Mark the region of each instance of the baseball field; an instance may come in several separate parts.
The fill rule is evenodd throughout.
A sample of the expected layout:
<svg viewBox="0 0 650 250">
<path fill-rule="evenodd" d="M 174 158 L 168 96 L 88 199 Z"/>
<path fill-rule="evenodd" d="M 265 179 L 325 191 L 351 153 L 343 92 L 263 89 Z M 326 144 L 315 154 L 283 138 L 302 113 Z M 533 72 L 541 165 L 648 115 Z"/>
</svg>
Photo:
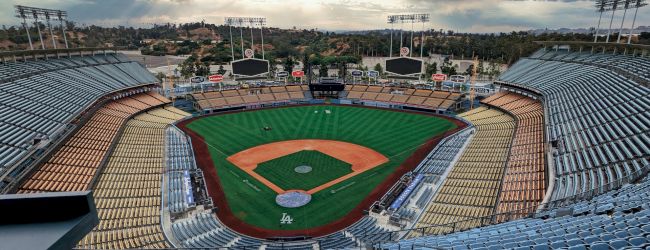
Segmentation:
<svg viewBox="0 0 650 250">
<path fill-rule="evenodd" d="M 198 163 L 202 162 L 198 152 L 203 148 L 208 151 L 214 171 L 205 171 L 207 180 L 211 172 L 216 174 L 217 192 L 209 190 L 219 210 L 225 210 L 244 225 L 263 230 L 278 231 L 297 231 L 329 226 L 347 216 L 354 210 L 361 212 L 358 208 L 378 186 L 390 187 L 389 178 L 410 157 L 425 144 L 447 132 L 457 129 L 458 125 L 450 119 L 422 114 L 349 106 L 319 105 L 268 109 L 201 117 L 181 126 L 192 136 Z M 311 201 L 303 206 L 295 208 L 282 207 L 276 203 L 276 195 L 289 190 L 310 190 Z M 232 221 L 218 213 L 223 221 Z"/>
</svg>

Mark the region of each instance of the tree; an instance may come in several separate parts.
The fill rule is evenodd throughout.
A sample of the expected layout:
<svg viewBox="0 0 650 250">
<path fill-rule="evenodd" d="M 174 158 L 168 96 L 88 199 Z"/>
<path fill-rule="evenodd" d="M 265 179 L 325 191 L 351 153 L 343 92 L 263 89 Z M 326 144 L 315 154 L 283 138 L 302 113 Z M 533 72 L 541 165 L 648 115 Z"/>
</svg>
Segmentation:
<svg viewBox="0 0 650 250">
<path fill-rule="evenodd" d="M 425 64 L 425 74 L 428 76 L 430 76 L 437 73 L 437 62 L 434 62 L 430 64 L 428 63 Z"/>
<path fill-rule="evenodd" d="M 380 72 L 378 73 L 381 75 L 383 75 L 383 69 L 380 63 L 377 63 L 374 67 L 374 71 Z"/>
<path fill-rule="evenodd" d="M 448 75 L 448 76 L 455 75 L 457 74 L 456 69 L 453 65 L 451 59 L 450 61 L 449 57 L 446 57 L 443 62 L 442 66 L 440 68 L 442 73 Z"/>
<path fill-rule="evenodd" d="M 291 57 L 287 57 L 284 64 L 284 71 L 291 72 L 292 72 L 293 68 L 296 63 Z"/>
<path fill-rule="evenodd" d="M 223 66 L 224 65 L 220 65 L 217 71 L 217 74 L 223 75 L 227 72 L 226 71 Z"/>
<path fill-rule="evenodd" d="M 473 72 L 474 66 L 474 64 L 472 64 L 466 69 L 465 74 L 466 75 L 471 76 Z"/>
<path fill-rule="evenodd" d="M 328 77 L 328 65 L 324 63 L 322 63 L 319 68 L 319 76 L 322 77 Z"/>
<path fill-rule="evenodd" d="M 210 73 L 210 67 L 209 63 L 205 62 L 204 63 L 196 62 L 195 63 L 195 75 L 198 76 L 208 76 Z"/>
</svg>

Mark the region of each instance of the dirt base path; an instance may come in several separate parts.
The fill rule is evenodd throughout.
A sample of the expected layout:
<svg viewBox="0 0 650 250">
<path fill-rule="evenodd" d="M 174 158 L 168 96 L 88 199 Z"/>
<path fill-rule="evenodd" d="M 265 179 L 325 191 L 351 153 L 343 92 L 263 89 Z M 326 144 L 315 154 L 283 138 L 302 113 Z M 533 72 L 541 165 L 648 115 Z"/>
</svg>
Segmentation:
<svg viewBox="0 0 650 250">
<path fill-rule="evenodd" d="M 241 151 L 226 159 L 274 191 L 279 194 L 287 192 L 255 172 L 256 167 L 261 163 L 291 154 L 305 150 L 315 150 L 345 162 L 351 164 L 352 172 L 321 185 L 310 190 L 306 190 L 308 194 L 313 194 L 346 180 L 389 161 L 389 159 L 375 150 L 359 145 L 340 141 L 328 140 L 307 139 L 305 140 L 292 140 L 270 143 L 258 146 Z"/>
</svg>

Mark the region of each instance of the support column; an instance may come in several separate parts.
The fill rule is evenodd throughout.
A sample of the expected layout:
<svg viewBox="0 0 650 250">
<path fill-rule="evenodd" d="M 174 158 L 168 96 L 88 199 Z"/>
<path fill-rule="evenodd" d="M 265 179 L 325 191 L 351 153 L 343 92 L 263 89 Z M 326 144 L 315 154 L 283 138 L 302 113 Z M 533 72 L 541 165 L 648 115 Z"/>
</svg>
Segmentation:
<svg viewBox="0 0 650 250">
<path fill-rule="evenodd" d="M 251 37 L 251 49 L 253 52 L 253 57 L 254 59 L 255 49 L 254 45 L 253 30 L 253 24 L 251 23 L 250 31 Z"/>
<path fill-rule="evenodd" d="M 615 17 L 616 6 L 614 6 L 614 10 L 612 11 L 612 15 L 610 21 L 608 32 L 606 39 L 606 43 L 609 43 L 610 35 L 611 35 L 611 31 L 614 15 Z"/>
<path fill-rule="evenodd" d="M 64 27 L 63 21 L 64 20 L 60 19 L 59 18 L 61 27 L 61 32 L 62 32 L 65 44 L 65 48 L 67 49 L 69 48 L 67 39 L 66 30 Z"/>
<path fill-rule="evenodd" d="M 245 55 L 244 55 L 243 38 L 243 27 L 241 25 L 241 21 L 240 24 L 240 39 L 241 47 L 242 59 L 244 59 Z"/>
<path fill-rule="evenodd" d="M 600 15 L 597 28 L 596 31 L 594 39 L 594 43 L 596 43 L 598 38 L 599 32 L 599 30 L 600 26 L 603 13 L 603 11 L 600 11 Z"/>
<path fill-rule="evenodd" d="M 414 22 L 412 21 L 411 37 L 410 42 L 410 46 L 409 57 L 412 57 L 413 45 L 413 40 L 414 30 L 413 25 L 414 27 Z"/>
<path fill-rule="evenodd" d="M 232 28 L 232 23 L 230 23 L 229 26 L 230 42 L 232 62 L 233 61 L 235 60 L 234 55 L 234 47 L 233 43 Z"/>
<path fill-rule="evenodd" d="M 30 50 L 34 50 L 32 41 L 28 26 L 25 18 L 23 16 L 23 25 L 25 29 L 28 39 L 30 47 Z"/>
<path fill-rule="evenodd" d="M 44 48 L 45 50 L 44 43 L 40 29 L 40 26 L 38 20 L 39 19 L 35 19 L 35 25 L 36 25 L 39 36 L 39 41 L 41 44 L 41 46 L 44 51 Z"/>
<path fill-rule="evenodd" d="M 392 54 L 393 42 L 393 25 L 395 24 L 391 23 L 390 40 L 389 54 L 389 58 L 392 58 Z"/>
<path fill-rule="evenodd" d="M 631 39 L 633 32 L 636 19 L 637 14 L 638 12 L 639 6 L 637 5 L 636 7 L 634 16 L 632 26 L 631 25 L 630 30 L 628 38 L 627 44 L 631 44 Z"/>
<path fill-rule="evenodd" d="M 260 37 L 262 40 L 262 60 L 264 60 L 264 24 L 263 26 L 260 22 Z"/>
<path fill-rule="evenodd" d="M 617 41 L 617 43 L 620 43 L 622 32 L 623 27 L 626 15 L 627 9 L 627 4 L 626 4 L 623 17 L 621 23 L 619 30 Z"/>
<path fill-rule="evenodd" d="M 54 50 L 55 49 L 57 49 L 56 41 L 55 40 L 51 26 L 50 19 L 48 18 L 50 17 L 46 18 L 47 25 L 50 32 L 50 34 Z"/>
</svg>

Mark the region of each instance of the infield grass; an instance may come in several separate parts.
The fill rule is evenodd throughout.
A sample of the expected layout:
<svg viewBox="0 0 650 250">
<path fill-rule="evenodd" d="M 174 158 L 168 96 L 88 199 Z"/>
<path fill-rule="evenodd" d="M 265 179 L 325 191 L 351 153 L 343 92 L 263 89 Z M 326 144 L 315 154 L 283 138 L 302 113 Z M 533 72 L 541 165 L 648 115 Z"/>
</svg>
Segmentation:
<svg viewBox="0 0 650 250">
<path fill-rule="evenodd" d="M 350 106 L 302 106 L 261 110 L 205 117 L 191 122 L 187 127 L 202 136 L 207 144 L 228 203 L 232 211 L 238 218 L 251 225 L 272 230 L 307 229 L 328 224 L 345 216 L 419 147 L 429 139 L 450 130 L 455 129 L 456 125 L 449 121 L 438 117 L 387 110 L 373 109 Z M 310 203 L 300 208 L 285 208 L 278 206 L 275 202 L 276 193 L 226 160 L 228 156 L 249 148 L 267 143 L 297 139 L 318 139 L 337 140 L 361 145 L 372 149 L 389 158 L 389 162 L 314 194 Z M 294 218 L 293 224 L 279 224 L 283 212 Z M 271 127 L 269 131 L 264 130 L 265 125 Z"/>
</svg>

